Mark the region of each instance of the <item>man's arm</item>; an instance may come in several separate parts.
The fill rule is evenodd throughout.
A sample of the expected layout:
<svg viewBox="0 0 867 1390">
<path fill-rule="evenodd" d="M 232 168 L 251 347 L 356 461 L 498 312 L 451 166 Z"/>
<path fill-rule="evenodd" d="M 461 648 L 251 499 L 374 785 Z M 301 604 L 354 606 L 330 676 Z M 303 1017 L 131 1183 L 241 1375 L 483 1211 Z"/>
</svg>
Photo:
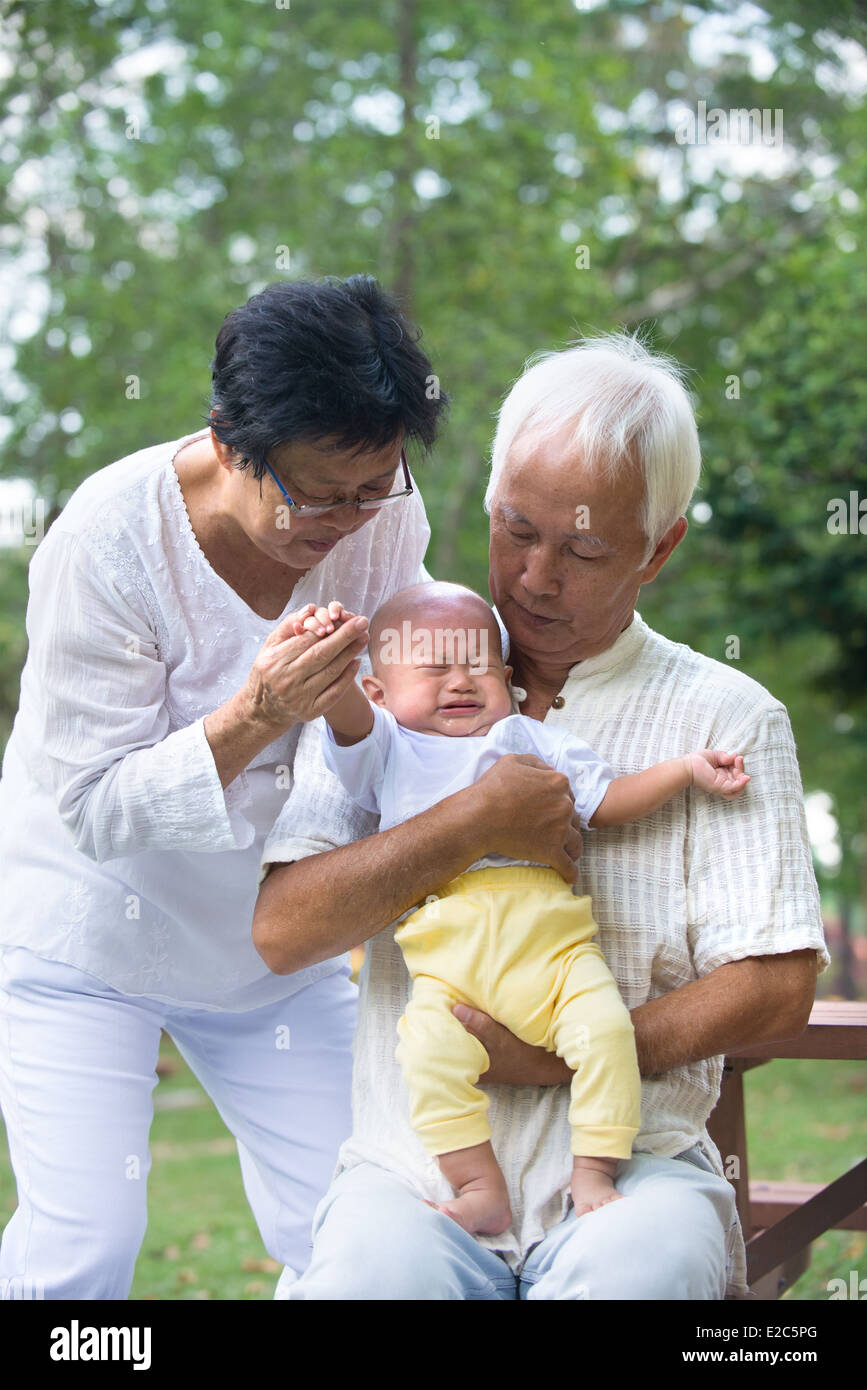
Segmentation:
<svg viewBox="0 0 867 1390">
<path fill-rule="evenodd" d="M 567 778 L 533 755 L 506 755 L 469 787 L 446 798 L 423 813 L 378 834 L 296 860 L 274 863 L 261 885 L 253 919 L 253 943 L 272 973 L 288 974 L 340 954 L 377 934 L 418 902 L 487 853 L 496 852 L 513 859 L 527 858 L 553 866 L 569 884 L 577 879 L 576 863 L 582 848 L 580 824 Z M 327 810 L 314 784 L 307 797 L 288 807 L 287 819 L 309 831 Z M 306 763 L 295 768 L 299 792 L 310 769 Z"/>
<path fill-rule="evenodd" d="M 270 970 L 277 974 L 289 974 L 346 952 L 379 932 L 442 883 L 466 870 L 478 855 L 478 816 L 468 789 L 439 802 L 429 810 L 377 835 L 289 863 L 273 864 L 260 888 L 253 919 L 253 943 Z"/>
<path fill-rule="evenodd" d="M 689 916 L 684 925 L 697 978 L 631 1010 L 641 1074 L 652 1075 L 753 1043 L 778 1041 L 801 1033 L 809 1020 L 819 966 L 826 964 L 819 898 L 813 870 L 794 741 L 786 712 L 779 707 L 769 710 L 754 724 L 719 739 L 743 750 L 752 772 L 749 795 L 730 804 L 723 798 L 698 794 L 690 809 L 685 854 L 685 885 Z M 516 1068 L 521 1079 L 548 1085 L 568 1080 L 571 1073 L 557 1058 L 531 1058 L 531 1050 L 494 1028 L 492 1053 L 479 1027 L 491 1033 L 484 1015 L 478 1015 L 472 1030 L 486 1046 L 497 1068 L 483 1080 L 513 1081 Z"/>
<path fill-rule="evenodd" d="M 818 969 L 816 951 L 812 948 L 776 955 L 748 957 L 719 966 L 707 975 L 631 1010 L 641 1074 L 649 1076 L 754 1043 L 779 1041 L 798 1035 L 806 1028 L 814 1000 Z"/>
<path fill-rule="evenodd" d="M 817 954 L 813 948 L 776 955 L 749 957 L 722 965 L 703 977 L 631 1010 L 640 1074 L 649 1076 L 754 1043 L 779 1041 L 799 1035 L 807 1025 L 814 1000 L 817 974 Z M 491 1068 L 478 1079 L 484 1084 L 498 1083 L 549 1085 L 570 1083 L 573 1072 L 560 1057 L 522 1042 L 500 1024 L 478 1010 L 457 1006 L 455 1012 L 467 1028 L 483 1043 L 491 1059 Z"/>
</svg>

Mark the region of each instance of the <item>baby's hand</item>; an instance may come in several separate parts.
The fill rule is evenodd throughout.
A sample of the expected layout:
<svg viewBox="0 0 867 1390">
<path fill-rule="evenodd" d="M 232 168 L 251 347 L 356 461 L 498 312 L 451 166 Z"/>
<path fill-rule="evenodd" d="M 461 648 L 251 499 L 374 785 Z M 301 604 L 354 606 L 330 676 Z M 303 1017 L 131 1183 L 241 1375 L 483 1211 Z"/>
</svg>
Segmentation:
<svg viewBox="0 0 867 1390">
<path fill-rule="evenodd" d="M 703 750 L 688 756 L 694 785 L 708 792 L 730 799 L 741 795 L 750 779 L 744 771 L 744 761 L 742 756 L 713 750 Z"/>
<path fill-rule="evenodd" d="M 302 620 L 296 621 L 294 625 L 295 635 L 300 636 L 306 631 L 315 632 L 317 636 L 324 636 L 329 634 L 345 623 L 358 616 L 344 607 L 339 601 L 333 600 L 325 607 L 318 607 L 313 614 Z"/>
</svg>

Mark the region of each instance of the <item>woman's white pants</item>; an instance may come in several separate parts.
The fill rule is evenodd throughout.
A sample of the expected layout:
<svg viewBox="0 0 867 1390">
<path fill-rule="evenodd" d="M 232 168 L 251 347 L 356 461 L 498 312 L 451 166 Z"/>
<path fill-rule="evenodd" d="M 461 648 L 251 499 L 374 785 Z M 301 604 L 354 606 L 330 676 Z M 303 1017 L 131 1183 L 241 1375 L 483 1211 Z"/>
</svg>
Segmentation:
<svg viewBox="0 0 867 1390">
<path fill-rule="evenodd" d="M 146 1185 L 150 1164 L 148 1144 L 161 1028 L 167 1031 L 213 1101 L 237 1142 L 245 1191 L 269 1255 L 287 1267 L 284 1284 L 302 1273 L 310 1259 L 312 1214 L 329 1185 L 340 1144 L 350 1133 L 351 1048 L 358 996 L 347 966 L 280 1001 L 242 1014 L 176 1007 L 151 999 L 123 995 L 88 974 L 17 947 L 0 949 L 0 1099 L 18 1191 L 18 1206 L 4 1232 L 0 1249 L 0 1298 L 23 1288 L 47 1299 L 126 1299 L 146 1227 Z"/>
</svg>

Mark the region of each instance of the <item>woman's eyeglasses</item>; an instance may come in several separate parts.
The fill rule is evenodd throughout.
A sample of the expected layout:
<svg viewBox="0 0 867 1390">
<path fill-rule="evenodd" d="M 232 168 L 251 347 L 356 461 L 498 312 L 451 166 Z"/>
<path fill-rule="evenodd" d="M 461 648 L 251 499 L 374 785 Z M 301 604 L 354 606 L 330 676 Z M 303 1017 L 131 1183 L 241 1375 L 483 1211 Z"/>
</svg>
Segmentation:
<svg viewBox="0 0 867 1390">
<path fill-rule="evenodd" d="M 375 510 L 385 505 L 410 495 L 413 491 L 404 451 L 401 449 L 401 462 L 405 486 L 399 491 L 379 496 L 365 496 L 357 495 L 353 501 L 343 499 L 331 500 L 326 503 L 300 504 L 295 503 L 280 480 L 265 459 L 265 466 L 278 486 L 287 504 L 295 515 L 302 517 L 318 516 L 332 510 L 353 506 L 358 510 Z"/>
</svg>

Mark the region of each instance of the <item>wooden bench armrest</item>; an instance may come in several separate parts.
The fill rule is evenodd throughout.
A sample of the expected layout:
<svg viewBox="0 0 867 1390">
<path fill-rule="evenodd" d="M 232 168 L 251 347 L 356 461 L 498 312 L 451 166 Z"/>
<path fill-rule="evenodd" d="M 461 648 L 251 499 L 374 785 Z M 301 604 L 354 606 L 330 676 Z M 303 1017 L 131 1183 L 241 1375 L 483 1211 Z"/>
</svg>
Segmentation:
<svg viewBox="0 0 867 1390">
<path fill-rule="evenodd" d="M 867 1002 L 829 1001 L 814 1004 L 807 1028 L 795 1038 L 773 1042 L 752 1044 L 730 1052 L 727 1056 L 741 1060 L 762 1061 L 780 1058 L 867 1060 Z"/>
</svg>

